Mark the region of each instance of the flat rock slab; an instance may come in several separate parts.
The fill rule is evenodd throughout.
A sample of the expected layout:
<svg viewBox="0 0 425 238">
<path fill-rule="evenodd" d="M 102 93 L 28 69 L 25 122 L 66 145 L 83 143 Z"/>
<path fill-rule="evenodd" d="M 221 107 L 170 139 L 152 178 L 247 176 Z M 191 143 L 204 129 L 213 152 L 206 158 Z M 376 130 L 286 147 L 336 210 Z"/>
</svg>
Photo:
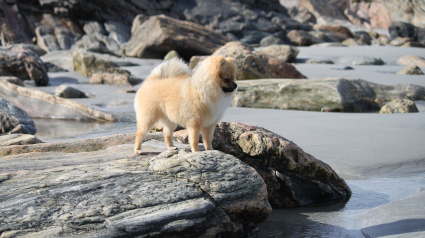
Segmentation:
<svg viewBox="0 0 425 238">
<path fill-rule="evenodd" d="M 236 237 L 247 236 L 254 224 L 264 221 L 271 211 L 267 198 L 266 185 L 256 171 L 236 158 L 218 151 L 208 151 L 196 153 L 189 153 L 184 150 L 164 152 L 164 141 L 151 140 L 144 143 L 144 155 L 136 155 L 132 153 L 133 144 L 121 144 L 135 139 L 130 134 L 101 138 L 64 143 L 48 143 L 31 145 L 32 151 L 20 149 L 28 146 L 7 146 L 15 149 L 6 156 L 0 157 L 0 232 L 3 237 L 19 237 L 23 236 L 44 237 L 70 236 L 89 237 L 134 237 L 139 236 L 156 237 L 179 236 L 197 237 L 201 236 L 210 237 Z M 84 145 L 91 145 L 94 149 L 98 143 L 97 149 L 88 152 Z M 70 148 L 72 152 L 65 152 L 65 147 Z"/>
<path fill-rule="evenodd" d="M 425 100 L 425 88 L 417 85 L 386 85 L 374 83 L 359 79 L 327 78 L 325 79 L 303 80 L 279 79 L 247 80 L 238 82 L 238 89 L 233 99 L 232 106 L 258 108 L 285 109 L 315 111 L 321 111 L 321 109 L 326 107 L 335 112 L 366 112 L 377 111 L 388 102 L 397 99 Z"/>
<path fill-rule="evenodd" d="M 30 117 L 37 118 L 45 118 L 60 119 L 75 120 L 96 121 L 94 120 L 107 121 L 116 121 L 117 119 L 112 115 L 108 113 L 96 110 L 83 104 L 68 99 L 62 98 L 34 89 L 22 87 L 16 85 L 8 82 L 7 80 L 0 78 L 0 96 L 6 99 L 26 112 Z"/>
</svg>

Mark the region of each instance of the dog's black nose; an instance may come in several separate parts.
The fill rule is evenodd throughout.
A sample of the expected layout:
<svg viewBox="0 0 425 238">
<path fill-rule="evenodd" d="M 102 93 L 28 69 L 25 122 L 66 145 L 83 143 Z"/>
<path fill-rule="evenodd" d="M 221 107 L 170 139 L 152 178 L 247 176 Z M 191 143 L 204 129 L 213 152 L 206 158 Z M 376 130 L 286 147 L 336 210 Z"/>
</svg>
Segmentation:
<svg viewBox="0 0 425 238">
<path fill-rule="evenodd" d="M 222 90 L 225 92 L 233 92 L 235 89 L 236 91 L 236 89 L 238 85 L 236 83 L 232 83 L 232 85 L 228 87 L 222 87 Z"/>
</svg>

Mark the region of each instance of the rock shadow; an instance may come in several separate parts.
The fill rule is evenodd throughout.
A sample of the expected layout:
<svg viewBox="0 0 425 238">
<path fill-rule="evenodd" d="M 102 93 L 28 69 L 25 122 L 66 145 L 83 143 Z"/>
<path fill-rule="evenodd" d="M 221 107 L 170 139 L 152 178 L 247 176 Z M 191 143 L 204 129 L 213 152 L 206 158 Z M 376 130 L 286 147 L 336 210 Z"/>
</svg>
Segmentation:
<svg viewBox="0 0 425 238">
<path fill-rule="evenodd" d="M 425 232 L 425 219 L 404 219 L 406 220 L 401 220 L 393 222 L 371 226 L 361 229 L 362 233 L 367 237 L 384 237 L 394 235 L 399 235 L 416 232 Z"/>
</svg>

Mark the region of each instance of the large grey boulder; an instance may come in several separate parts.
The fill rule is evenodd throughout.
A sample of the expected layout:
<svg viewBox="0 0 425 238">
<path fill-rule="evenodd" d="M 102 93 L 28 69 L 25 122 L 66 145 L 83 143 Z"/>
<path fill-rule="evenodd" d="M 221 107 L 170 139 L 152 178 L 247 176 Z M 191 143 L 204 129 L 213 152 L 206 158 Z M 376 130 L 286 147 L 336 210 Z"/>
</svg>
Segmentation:
<svg viewBox="0 0 425 238">
<path fill-rule="evenodd" d="M 3 98 L 0 98 L 0 133 L 8 133 L 35 134 L 36 130 L 35 125 L 33 121 L 26 112 L 12 104 Z"/>
<path fill-rule="evenodd" d="M 131 154 L 135 134 L 110 136 L 102 138 L 82 140 L 73 142 L 47 143 L 22 146 L 14 145 L 5 147 L 9 154 L 0 158 L 0 182 L 0 231 L 3 236 L 19 236 L 52 237 L 64 236 L 95 237 L 244 237 L 254 234 L 255 224 L 263 222 L 272 211 L 267 199 L 267 191 L 265 183 L 258 173 L 252 168 L 233 156 L 217 151 L 190 153 L 183 150 L 160 152 L 164 150 L 164 142 L 152 140 L 144 142 L 150 152 L 142 155 Z M 25 163 L 30 158 L 33 163 Z"/>
<path fill-rule="evenodd" d="M 234 58 L 237 66 L 237 79 L 240 80 L 252 79 L 271 78 L 289 78 L 302 79 L 307 77 L 302 74 L 292 65 L 274 56 L 261 52 L 254 52 L 254 48 L 249 45 L 238 42 L 230 42 L 215 51 L 213 55 L 221 55 L 225 57 L 230 57 Z"/>
<path fill-rule="evenodd" d="M 323 79 L 308 80 L 272 79 L 241 81 L 238 82 L 238 89 L 233 99 L 232 105 L 240 107 L 265 108 L 316 111 L 321 111 L 322 108 L 327 107 L 332 111 L 337 112 L 370 112 L 374 111 L 378 112 L 385 103 L 396 99 L 425 100 L 425 88 L 417 85 L 386 85 L 374 83 L 358 79 L 327 78 Z"/>
<path fill-rule="evenodd" d="M 35 89 L 22 87 L 11 83 L 0 77 L 0 97 L 4 98 L 27 112 L 30 117 L 37 118 L 45 118 L 60 119 L 75 120 L 92 121 L 96 120 L 105 121 L 117 121 L 116 117 L 108 113 L 96 110 L 83 104 L 67 99 L 55 96 Z"/>
<path fill-rule="evenodd" d="M 162 15 L 150 17 L 147 21 L 138 26 L 132 34 L 131 39 L 126 43 L 120 46 L 123 52 L 126 56 L 145 58 L 158 58 L 163 59 L 164 57 L 169 51 L 174 50 L 178 52 L 182 57 L 188 60 L 195 55 L 210 55 L 217 49 L 229 41 L 229 39 L 218 33 L 205 27 L 192 22 L 178 20 Z"/>
<path fill-rule="evenodd" d="M 234 123 L 220 122 L 215 129 L 213 144 L 213 148 L 235 156 L 243 161 L 257 170 L 267 184 L 268 199 L 273 208 L 290 208 L 309 205 L 328 204 L 348 201 L 351 195 L 351 191 L 343 179 L 339 177 L 336 173 L 330 166 L 304 151 L 294 143 L 272 132 L 260 127 L 247 125 L 240 123 Z M 187 131 L 178 131 L 173 134 L 178 140 L 187 143 Z"/>
<path fill-rule="evenodd" d="M 21 79 L 26 80 L 34 80 L 37 86 L 47 86 L 49 82 L 49 78 L 45 67 L 39 56 L 30 50 L 24 48 L 19 45 L 13 45 L 6 47 L 0 47 L 0 76 L 15 76 Z"/>
</svg>

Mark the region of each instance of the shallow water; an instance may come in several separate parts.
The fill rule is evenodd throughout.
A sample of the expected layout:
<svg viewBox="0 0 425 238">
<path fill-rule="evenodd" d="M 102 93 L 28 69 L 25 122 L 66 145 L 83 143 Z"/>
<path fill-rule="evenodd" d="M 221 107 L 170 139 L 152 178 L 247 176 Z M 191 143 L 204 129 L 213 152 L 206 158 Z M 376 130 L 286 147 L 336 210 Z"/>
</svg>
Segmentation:
<svg viewBox="0 0 425 238">
<path fill-rule="evenodd" d="M 259 225 L 258 237 L 288 237 L 292 238 L 313 237 L 364 237 L 361 231 L 361 221 L 356 218 L 357 215 L 376 207 L 398 200 L 418 192 L 418 188 L 425 187 L 425 174 L 410 175 L 407 177 L 393 177 L 373 178 L 361 180 L 346 180 L 353 193 L 351 199 L 345 204 L 338 204 L 330 206 L 312 207 L 308 207 L 293 209 L 274 209 L 267 221 Z M 35 119 L 33 119 L 39 132 L 35 135 L 45 142 L 66 141 L 123 133 L 135 133 L 135 121 L 113 123 L 88 122 Z"/>
<path fill-rule="evenodd" d="M 356 219 L 356 215 L 381 205 L 389 203 L 411 195 L 417 192 L 419 187 L 425 186 L 425 175 L 422 174 L 403 178 L 398 177 L 390 178 L 379 178 L 363 180 L 346 180 L 353 193 L 351 199 L 345 204 L 338 204 L 330 206 L 316 207 L 308 207 L 293 209 L 274 209 L 267 221 L 259 225 L 260 229 L 258 233 L 258 237 L 288 237 L 293 238 L 297 237 L 301 238 L 314 237 L 364 237 L 361 231 L 361 221 Z"/>
</svg>

